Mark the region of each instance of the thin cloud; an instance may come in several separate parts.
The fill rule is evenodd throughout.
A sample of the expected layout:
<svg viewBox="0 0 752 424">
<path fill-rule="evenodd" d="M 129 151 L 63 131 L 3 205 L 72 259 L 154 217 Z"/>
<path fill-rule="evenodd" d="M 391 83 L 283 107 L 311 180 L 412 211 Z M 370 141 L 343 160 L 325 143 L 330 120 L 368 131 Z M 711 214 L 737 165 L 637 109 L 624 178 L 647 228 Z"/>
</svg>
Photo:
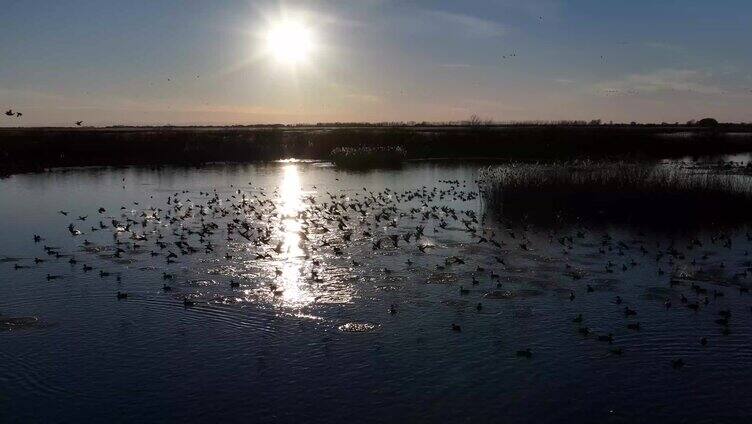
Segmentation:
<svg viewBox="0 0 752 424">
<path fill-rule="evenodd" d="M 497 37 L 505 34 L 507 31 L 506 27 L 497 22 L 473 16 L 443 11 L 432 10 L 426 12 L 426 16 L 430 19 L 436 21 L 438 25 L 448 26 L 454 30 L 470 36 L 481 37 Z"/>
<path fill-rule="evenodd" d="M 650 48 L 659 50 L 675 52 L 680 52 L 685 50 L 683 47 L 676 45 L 668 43 L 655 41 L 647 42 L 646 41 L 645 46 Z"/>
<path fill-rule="evenodd" d="M 472 67 L 473 65 L 468 64 L 464 63 L 445 63 L 437 65 L 440 66 L 438 67 L 449 69 L 467 69 Z"/>
<path fill-rule="evenodd" d="M 598 83 L 594 87 L 597 92 L 611 94 L 627 94 L 669 92 L 691 92 L 703 94 L 720 94 L 724 91 L 716 85 L 709 81 L 712 76 L 704 71 L 683 69 L 663 69 L 648 73 L 631 74 L 617 80 Z"/>
</svg>

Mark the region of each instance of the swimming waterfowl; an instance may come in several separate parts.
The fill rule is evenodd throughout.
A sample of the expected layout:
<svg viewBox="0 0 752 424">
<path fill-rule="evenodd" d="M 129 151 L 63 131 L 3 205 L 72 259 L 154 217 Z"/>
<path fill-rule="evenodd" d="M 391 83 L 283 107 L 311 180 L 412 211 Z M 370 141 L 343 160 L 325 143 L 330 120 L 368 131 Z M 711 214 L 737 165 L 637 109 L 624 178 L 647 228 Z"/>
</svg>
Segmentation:
<svg viewBox="0 0 752 424">
<path fill-rule="evenodd" d="M 610 333 L 607 335 L 601 335 L 597 337 L 598 341 L 602 341 L 610 343 L 614 342 L 613 341 L 613 335 L 614 334 Z"/>
<path fill-rule="evenodd" d="M 516 352 L 516 356 L 519 357 L 531 358 L 532 357 L 532 353 L 530 348 L 528 348 L 524 350 L 519 350 Z"/>
<path fill-rule="evenodd" d="M 88 235 L 95 243 L 75 256 L 91 254 L 98 251 L 109 252 L 117 245 L 116 255 L 134 262 L 141 260 L 139 255 L 147 253 L 154 257 L 167 250 L 169 254 L 168 260 L 182 258 L 188 267 L 192 260 L 185 255 L 194 255 L 220 262 L 254 260 L 264 262 L 253 266 L 270 272 L 276 264 L 281 268 L 289 251 L 288 244 L 279 244 L 280 240 L 274 227 L 283 219 L 295 219 L 302 225 L 298 245 L 304 252 L 299 255 L 303 277 L 313 267 L 317 272 L 311 274 L 314 283 L 323 282 L 320 275 L 338 275 L 328 271 L 338 269 L 344 264 L 361 265 L 348 255 L 358 256 L 351 247 L 368 249 L 372 244 L 379 244 L 380 254 L 387 258 L 394 253 L 389 262 L 371 262 L 371 258 L 363 259 L 370 269 L 387 273 L 392 269 L 382 268 L 385 264 L 393 268 L 396 274 L 402 276 L 399 255 L 412 250 L 415 245 L 429 247 L 436 250 L 448 248 L 444 240 L 437 240 L 434 247 L 429 237 L 423 236 L 423 230 L 414 230 L 404 224 L 412 213 L 419 222 L 425 211 L 427 215 L 421 223 L 429 231 L 434 226 L 447 231 L 465 232 L 464 236 L 473 243 L 472 248 L 484 252 L 480 259 L 464 255 L 458 260 L 451 256 L 439 259 L 438 267 L 443 268 L 442 276 L 463 282 L 469 275 L 473 286 L 487 283 L 482 276 L 489 271 L 492 286 L 501 287 L 500 277 L 489 263 L 506 264 L 499 254 L 508 255 L 511 264 L 519 253 L 513 244 L 500 240 L 506 233 L 494 234 L 476 220 L 470 219 L 459 210 L 434 208 L 427 199 L 431 191 L 430 187 L 424 198 L 426 205 L 416 205 L 417 211 L 389 209 L 400 201 L 398 193 L 384 191 L 373 193 L 373 200 L 348 200 L 341 197 L 345 193 L 332 193 L 332 199 L 326 199 L 327 206 L 320 198 L 317 204 L 303 213 L 284 217 L 277 202 L 280 194 L 268 192 L 264 195 L 233 194 L 232 198 L 201 192 L 201 201 L 194 195 L 191 202 L 184 193 L 169 197 L 170 208 L 157 213 L 157 208 L 132 208 L 129 201 L 126 209 L 111 218 L 115 221 L 111 227 L 100 222 L 99 227 L 111 228 L 114 237 L 112 243 L 101 242 L 104 231 Z M 568 273 L 587 276 L 589 272 L 601 273 L 603 264 L 609 258 L 613 259 L 617 254 L 626 258 L 608 263 L 607 268 L 618 270 L 620 261 L 623 272 L 639 264 L 629 256 L 639 254 L 633 242 L 618 240 L 613 233 L 601 250 L 605 256 L 599 257 L 596 265 L 578 263 L 576 257 L 572 257 L 572 264 L 564 263 Z M 654 265 L 641 260 L 639 266 L 651 270 L 662 267 L 669 273 L 677 274 L 687 263 L 671 244 L 647 251 L 640 240 L 640 252 L 651 255 L 660 251 L 662 258 Z M 705 294 L 713 288 L 701 276 L 698 280 L 709 286 L 705 293 L 694 288 L 687 290 L 685 285 L 693 280 L 676 277 L 670 280 L 672 298 L 683 290 L 695 300 L 704 301 L 699 294 Z M 413 272 L 432 272 L 436 263 L 432 254 L 401 258 L 408 267 L 419 265 Z M 526 230 L 515 228 L 519 248 L 528 248 L 539 240 L 533 227 L 526 224 Z M 580 300 L 590 307 L 608 307 L 612 302 L 621 305 L 624 300 L 619 296 L 609 299 L 588 296 Z M 565 255 L 579 241 L 570 241 L 571 235 L 551 230 L 550 240 L 555 244 L 558 237 Z M 525 271 L 505 268 L 505 284 L 524 294 L 527 279 L 516 280 L 511 277 L 511 272 Z M 45 250 L 47 261 L 55 263 L 54 258 L 69 255 L 63 247 Z M 473 296 L 483 291 L 469 290 L 461 286 L 460 293 L 476 304 L 476 309 L 481 312 L 483 305 Z M 594 277 L 586 287 L 586 292 L 591 293 L 598 287 L 600 293 L 607 284 Z M 219 244 L 215 241 L 234 238 L 243 242 L 244 249 L 237 249 L 231 242 Z M 589 324 L 596 328 L 609 323 L 606 318 L 602 323 L 592 324 L 590 310 L 580 309 L 589 314 Z M 614 337 L 610 334 L 597 336 L 597 340 L 612 342 Z M 164 267 L 163 280 L 172 279 L 171 268 Z M 711 300 L 723 296 L 722 289 L 714 289 Z M 278 296 L 282 291 L 271 285 L 268 293 Z M 626 323 L 630 330 L 640 330 L 640 323 Z M 637 312 L 627 306 L 623 311 L 628 318 Z M 586 336 L 593 334 L 586 326 L 577 331 Z M 572 321 L 578 324 L 583 323 L 583 314 L 579 313 Z M 720 320 L 725 320 L 724 331 L 729 328 L 729 317 L 721 315 Z M 577 238 L 592 238 L 590 233 L 578 232 Z M 397 307 L 393 304 L 388 308 L 391 315 L 397 314 Z M 92 260 L 110 260 L 109 256 L 101 254 Z M 86 212 L 73 209 L 72 213 L 82 218 Z M 668 309 L 671 305 L 671 299 L 667 296 L 663 304 Z M 184 306 L 194 305 L 195 301 L 184 298 Z M 609 352 L 620 355 L 622 348 L 611 348 Z M 571 319 L 571 311 L 562 314 L 561 319 Z M 360 276 L 363 270 L 349 269 L 352 274 Z M 571 301 L 575 300 L 575 290 L 571 290 L 569 296 Z M 727 258 L 729 269 L 737 263 Z M 740 273 L 733 281 L 745 281 Z M 232 281 L 229 288 L 237 288 L 239 283 Z M 163 284 L 163 291 L 173 290 L 170 286 Z M 452 331 L 460 331 L 459 325 L 453 324 Z M 96 262 L 97 266 L 113 267 L 117 265 L 99 265 L 105 262 Z M 104 207 L 99 207 L 98 214 L 105 213 Z M 157 280 L 162 269 L 154 272 Z M 691 271 L 703 275 L 694 266 Z M 514 263 L 516 267 L 522 268 L 527 265 Z M 599 249 L 596 244 L 592 249 L 593 254 Z M 483 314 L 478 314 L 476 319 L 485 319 Z M 690 302 L 681 294 L 683 303 Z M 510 246 L 511 253 L 501 246 Z M 313 202 L 303 200 L 309 207 Z M 333 257 L 337 255 L 346 255 L 340 259 Z M 625 323 L 616 322 L 615 328 Z M 574 286 L 577 290 L 581 290 L 581 285 Z M 273 278 L 265 274 L 261 278 Z M 83 245 L 90 246 L 86 239 Z M 745 292 L 740 285 L 740 294 Z M 220 294 L 216 299 L 225 299 Z M 36 243 L 42 239 L 34 237 Z M 668 262 L 676 265 L 667 267 Z M 560 250 L 557 245 L 554 254 Z M 118 270 L 112 270 L 119 277 Z M 704 307 L 702 312 L 711 310 Z M 310 279 L 303 284 L 311 284 Z M 226 222 L 220 221 L 226 216 Z M 634 333 L 630 337 L 640 336 Z M 244 204 L 242 198 L 248 199 Z M 411 257 L 417 258 L 414 263 Z M 383 239 L 383 243 L 375 241 Z"/>
<path fill-rule="evenodd" d="M 715 323 L 720 325 L 727 326 L 729 325 L 729 320 L 730 319 L 726 318 L 715 319 Z"/>
</svg>

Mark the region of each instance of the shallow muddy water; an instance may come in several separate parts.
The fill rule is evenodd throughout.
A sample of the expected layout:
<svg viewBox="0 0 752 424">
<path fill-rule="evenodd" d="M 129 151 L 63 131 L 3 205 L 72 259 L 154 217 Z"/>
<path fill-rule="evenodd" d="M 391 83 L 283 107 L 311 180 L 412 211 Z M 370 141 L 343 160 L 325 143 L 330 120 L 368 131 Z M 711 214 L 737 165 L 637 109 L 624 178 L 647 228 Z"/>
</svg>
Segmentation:
<svg viewBox="0 0 752 424">
<path fill-rule="evenodd" d="M 632 422 L 743 422 L 752 417 L 752 302 L 749 228 L 647 229 L 583 223 L 545 227 L 485 215 L 476 182 L 479 166 L 415 162 L 395 171 L 343 172 L 323 163 L 289 161 L 254 165 L 217 165 L 198 168 L 88 168 L 19 175 L 0 180 L 0 422 L 152 421 L 195 420 L 260 422 Z"/>
</svg>

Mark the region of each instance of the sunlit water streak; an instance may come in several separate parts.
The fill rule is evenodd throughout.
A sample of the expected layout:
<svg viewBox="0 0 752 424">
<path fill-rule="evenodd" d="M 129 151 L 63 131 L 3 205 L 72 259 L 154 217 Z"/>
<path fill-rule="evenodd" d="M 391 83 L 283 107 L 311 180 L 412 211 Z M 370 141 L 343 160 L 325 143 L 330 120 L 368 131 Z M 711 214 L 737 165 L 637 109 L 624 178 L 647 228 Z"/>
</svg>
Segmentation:
<svg viewBox="0 0 752 424">
<path fill-rule="evenodd" d="M 282 249 L 284 253 L 284 262 L 281 275 L 283 292 L 281 299 L 286 306 L 300 307 L 309 304 L 314 301 L 315 295 L 306 287 L 303 274 L 304 270 L 306 254 L 301 246 L 301 238 L 300 233 L 302 229 L 300 215 L 305 212 L 305 206 L 302 200 L 303 193 L 297 164 L 287 164 L 283 168 L 280 190 L 281 208 L 280 212 L 282 221 L 283 241 Z"/>
</svg>

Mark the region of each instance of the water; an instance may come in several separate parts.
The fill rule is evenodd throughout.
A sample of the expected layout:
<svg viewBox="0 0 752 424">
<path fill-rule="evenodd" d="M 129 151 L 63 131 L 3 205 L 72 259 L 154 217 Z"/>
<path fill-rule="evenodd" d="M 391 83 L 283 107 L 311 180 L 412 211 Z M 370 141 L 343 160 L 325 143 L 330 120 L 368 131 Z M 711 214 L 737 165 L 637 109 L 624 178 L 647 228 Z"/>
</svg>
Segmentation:
<svg viewBox="0 0 752 424">
<path fill-rule="evenodd" d="M 637 228 L 579 226 L 546 228 L 484 217 L 482 200 L 477 196 L 478 165 L 413 164 L 399 170 L 347 173 L 325 164 L 295 161 L 243 166 L 218 165 L 200 168 L 91 168 L 18 175 L 0 181 L 0 359 L 0 422 L 154 421 L 351 422 L 415 421 L 420 422 L 502 421 L 507 422 L 744 422 L 752 417 L 752 310 L 752 297 L 738 288 L 750 286 L 747 228 L 652 232 Z M 414 234 L 418 225 L 425 226 L 423 237 L 393 244 L 390 235 Z M 728 328 L 715 322 L 726 308 L 732 313 Z M 131 230 L 113 238 L 112 219 Z M 691 281 L 708 290 L 708 303 L 690 287 Z M 371 199 L 363 214 L 348 205 Z M 696 313 L 681 302 L 682 295 L 701 308 Z M 250 223 L 249 240 L 240 235 L 242 221 Z M 675 370 L 670 362 L 680 357 L 687 365 Z M 239 221 L 228 242 L 227 223 Z M 517 357 L 516 351 L 529 348 L 532 358 Z M 505 245 L 478 242 L 481 234 Z M 670 285 L 671 275 L 693 278 Z M 596 339 L 613 332 L 613 345 Z M 177 253 L 175 263 L 166 263 L 167 251 Z M 577 330 L 586 325 L 594 334 L 584 337 Z M 625 317 L 624 306 L 637 310 L 637 316 Z M 68 224 L 85 234 L 71 236 Z M 626 324 L 638 322 L 641 330 L 629 330 Z M 332 210 L 332 195 L 343 205 Z M 116 292 L 128 292 L 127 299 L 117 300 Z M 92 232 L 101 220 L 108 228 Z M 45 253 L 45 244 L 62 257 Z M 581 312 L 583 324 L 572 322 Z M 184 307 L 185 297 L 197 303 Z"/>
</svg>

